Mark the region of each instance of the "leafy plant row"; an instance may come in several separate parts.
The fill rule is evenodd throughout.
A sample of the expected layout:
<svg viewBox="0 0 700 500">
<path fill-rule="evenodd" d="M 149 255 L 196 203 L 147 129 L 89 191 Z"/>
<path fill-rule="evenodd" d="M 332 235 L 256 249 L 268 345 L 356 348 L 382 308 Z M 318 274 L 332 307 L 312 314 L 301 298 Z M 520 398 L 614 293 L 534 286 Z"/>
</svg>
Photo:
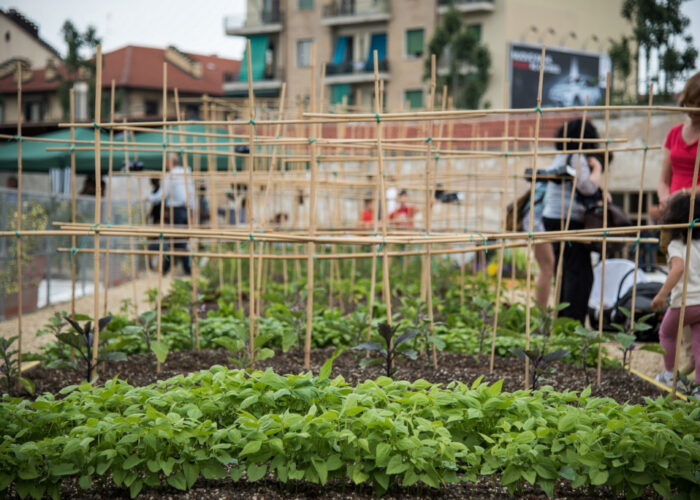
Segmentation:
<svg viewBox="0 0 700 500">
<path fill-rule="evenodd" d="M 332 479 L 348 478 L 356 483 L 370 482 L 380 495 L 394 484 L 407 486 L 420 482 L 435 488 L 459 481 L 476 481 L 479 476 L 497 474 L 512 493 L 526 482 L 540 487 L 550 497 L 555 495 L 556 480 L 565 478 L 575 489 L 585 485 L 606 486 L 635 498 L 649 485 L 666 498 L 675 493 L 693 494 L 700 486 L 700 406 L 658 399 L 643 406 L 620 405 L 610 399 L 590 398 L 589 391 L 556 393 L 549 388 L 532 392 L 502 393 L 500 382 L 490 386 L 477 380 L 470 386 L 454 382 L 444 388 L 421 380 L 411 383 L 382 377 L 351 387 L 340 377 L 330 381 L 331 364 L 327 362 L 317 379 L 310 374 L 280 376 L 271 371 L 249 373 L 219 366 L 188 376 L 178 376 L 151 386 L 137 388 L 115 378 L 100 388 L 85 384 L 64 389 L 62 400 L 46 393 L 33 402 L 5 397 L 0 404 L 0 493 L 14 483 L 19 496 L 58 498 L 61 482 L 74 475 L 86 490 L 96 476 L 108 476 L 135 496 L 145 488 L 168 484 L 180 490 L 191 488 L 198 478 L 216 479 L 229 475 L 237 481 L 245 474 L 249 482 L 271 474 L 281 481 L 300 480 L 323 484 Z"/>
</svg>

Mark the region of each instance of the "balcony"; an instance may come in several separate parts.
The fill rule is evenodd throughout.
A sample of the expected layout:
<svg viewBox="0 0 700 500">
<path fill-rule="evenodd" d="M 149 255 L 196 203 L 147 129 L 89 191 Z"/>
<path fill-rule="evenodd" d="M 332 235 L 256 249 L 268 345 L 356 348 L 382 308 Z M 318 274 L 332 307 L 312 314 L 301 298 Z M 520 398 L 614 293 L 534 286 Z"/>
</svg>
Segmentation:
<svg viewBox="0 0 700 500">
<path fill-rule="evenodd" d="M 374 81 L 374 75 L 373 62 L 357 61 L 355 62 L 343 62 L 336 64 L 327 64 L 326 71 L 325 84 L 329 85 L 338 84 L 364 83 Z M 378 78 L 381 80 L 389 80 L 389 74 L 388 61 L 385 59 L 378 62 Z"/>
<path fill-rule="evenodd" d="M 260 79 L 252 81 L 253 92 L 255 96 L 270 97 L 274 97 L 278 96 L 282 86 L 282 80 L 280 72 L 272 72 L 266 71 L 265 75 Z M 223 83 L 223 89 L 227 97 L 248 97 L 248 81 L 236 80 Z"/>
<path fill-rule="evenodd" d="M 438 0 L 438 10 L 439 14 L 445 14 L 449 9 L 451 4 L 454 5 L 456 10 L 462 13 L 476 14 L 485 13 L 489 13 L 494 11 L 494 0 Z"/>
<path fill-rule="evenodd" d="M 278 1 L 273 8 L 264 10 L 258 12 L 250 10 L 244 23 L 241 25 L 240 18 L 232 16 L 225 17 L 224 21 L 225 31 L 227 35 L 236 36 L 245 36 L 268 33 L 276 33 L 282 31 L 282 18 Z"/>
<path fill-rule="evenodd" d="M 389 9 L 388 0 L 333 0 L 324 6 L 323 10 L 321 23 L 326 26 L 335 26 L 389 21 L 391 17 Z"/>
</svg>

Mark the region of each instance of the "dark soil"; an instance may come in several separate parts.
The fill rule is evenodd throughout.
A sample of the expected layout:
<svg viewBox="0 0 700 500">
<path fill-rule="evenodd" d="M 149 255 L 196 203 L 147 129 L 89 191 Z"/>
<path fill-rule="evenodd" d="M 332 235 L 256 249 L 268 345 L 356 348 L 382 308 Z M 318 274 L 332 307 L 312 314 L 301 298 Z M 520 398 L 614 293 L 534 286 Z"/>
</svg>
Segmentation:
<svg viewBox="0 0 700 500">
<path fill-rule="evenodd" d="M 399 358 L 396 363 L 398 369 L 394 378 L 412 381 L 422 379 L 441 384 L 457 381 L 470 384 L 480 376 L 487 382 L 492 383 L 504 378 L 503 390 L 511 393 L 524 388 L 524 364 L 517 359 L 496 357 L 494 371 L 489 373 L 489 356 L 437 352 L 438 369 L 433 369 L 430 355 L 424 355 L 415 361 Z M 156 373 L 155 358 L 151 355 L 132 355 L 127 362 L 107 362 L 100 367 L 100 380 L 107 380 L 117 376 L 136 386 L 143 386 L 180 374 L 186 374 L 208 368 L 215 364 L 229 365 L 229 353 L 223 349 L 211 350 L 207 349 L 200 352 L 188 351 L 171 352 L 163 365 L 160 373 Z M 623 370 L 611 369 L 602 371 L 600 388 L 592 387 L 592 395 L 610 397 L 621 403 L 643 404 L 646 396 L 656 397 L 661 394 L 660 390 Z M 333 365 L 332 377 L 342 375 L 348 383 L 353 384 L 385 374 L 383 364 L 363 369 L 359 367 L 359 361 L 365 354 L 349 350 L 337 358 Z M 75 372 L 37 367 L 25 375 L 36 383 L 37 393 L 49 392 L 56 393 L 65 386 L 81 383 L 81 375 Z M 568 389 L 580 391 L 586 387 L 581 367 L 555 361 L 553 373 L 546 374 L 540 385 L 548 384 L 560 391 Z M 304 351 L 293 349 L 285 353 L 277 352 L 275 356 L 256 365 L 258 369 L 272 368 L 279 374 L 304 372 Z M 311 369 L 316 375 L 323 364 L 333 354 L 333 348 L 316 349 L 311 352 Z M 595 381 L 595 368 L 587 368 L 593 387 Z"/>
<path fill-rule="evenodd" d="M 248 483 L 244 479 L 235 483 L 229 478 L 213 481 L 199 480 L 191 490 L 183 493 L 164 484 L 161 488 L 143 490 L 139 497 L 146 499 L 297 499 L 308 498 L 341 499 L 374 499 L 373 488 L 369 485 L 335 482 L 322 486 L 304 482 L 281 483 L 269 475 L 265 479 L 254 483 Z M 433 369 L 430 356 L 425 355 L 416 361 L 398 359 L 396 378 L 413 381 L 421 378 L 432 382 L 446 384 L 452 381 L 460 381 L 469 384 L 482 375 L 485 381 L 491 383 L 504 378 L 503 390 L 512 392 L 523 388 L 523 363 L 513 358 L 496 358 L 494 372 L 488 373 L 489 357 L 484 355 L 474 356 L 450 353 L 438 353 L 438 369 Z M 136 355 L 121 363 L 113 362 L 105 363 L 100 369 L 100 380 L 106 380 L 118 376 L 134 385 L 145 385 L 180 374 L 185 374 L 208 368 L 215 364 L 227 365 L 229 354 L 223 350 L 205 350 L 198 352 L 187 351 L 170 353 L 159 374 L 155 370 L 155 358 L 151 355 Z M 382 499 L 417 499 L 421 498 L 452 499 L 470 498 L 481 499 L 510 498 L 506 489 L 500 485 L 498 476 L 480 477 L 477 482 L 453 484 L 440 490 L 419 486 L 391 489 Z M 645 396 L 657 397 L 660 393 L 658 389 L 626 372 L 617 370 L 603 370 L 601 388 L 593 388 L 593 395 L 611 397 L 620 402 L 642 403 Z M 116 487 L 110 478 L 95 476 L 92 488 L 88 491 L 81 490 L 75 478 L 64 481 L 61 498 L 97 499 L 114 498 L 129 498 L 128 489 Z M 354 384 L 383 374 L 381 366 L 373 366 L 366 369 L 359 368 L 359 360 L 364 354 L 351 351 L 343 354 L 334 361 L 332 376 L 342 375 L 348 383 Z M 81 382 L 80 374 L 73 372 L 38 367 L 25 374 L 36 383 L 38 393 L 49 391 L 55 393 L 65 386 Z M 545 382 L 558 390 L 581 390 L 585 388 L 581 368 L 557 362 Z M 256 368 L 261 369 L 272 367 L 278 374 L 303 372 L 303 350 L 292 350 L 286 353 L 277 352 L 275 357 L 260 363 Z M 568 482 L 562 481 L 556 486 L 555 498 L 615 498 L 613 492 L 604 488 L 583 488 L 573 491 Z M 333 348 L 311 351 L 311 369 L 316 375 L 323 364 L 333 354 Z M 544 493 L 528 485 L 516 494 L 520 498 L 545 498 Z M 589 376 L 595 381 L 595 369 L 589 369 Z M 653 490 L 648 490 L 648 497 L 654 496 Z M 11 488 L 9 497 L 16 493 Z"/>
</svg>

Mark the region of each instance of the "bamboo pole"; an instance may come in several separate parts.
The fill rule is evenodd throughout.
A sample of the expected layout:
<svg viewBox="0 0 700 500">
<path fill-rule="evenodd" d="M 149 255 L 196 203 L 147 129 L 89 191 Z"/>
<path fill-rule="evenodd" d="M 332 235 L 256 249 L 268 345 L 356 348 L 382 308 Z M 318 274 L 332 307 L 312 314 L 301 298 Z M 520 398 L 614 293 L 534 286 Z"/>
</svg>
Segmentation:
<svg viewBox="0 0 700 500">
<path fill-rule="evenodd" d="M 23 289 L 22 256 L 22 243 L 20 233 L 22 230 L 22 175 L 23 171 L 22 156 L 22 76 L 22 69 L 21 62 L 18 60 L 16 73 L 17 77 L 17 138 L 17 172 L 18 176 L 17 191 L 16 220 L 16 255 L 17 277 L 17 302 L 18 306 L 17 319 L 17 329 L 18 333 L 17 338 L 17 364 L 18 372 L 21 373 L 22 361 L 22 347 L 23 333 L 22 329 Z M 16 391 L 20 392 L 23 388 L 18 375 Z"/>
<path fill-rule="evenodd" d="M 531 326 L 530 322 L 531 314 L 531 262 L 533 249 L 532 238 L 528 238 L 527 243 L 526 294 L 526 331 L 525 350 L 530 350 L 530 340 Z M 534 152 L 532 166 L 532 177 L 530 189 L 530 200 L 534 200 L 534 196 L 537 173 L 537 164 L 538 142 L 540 130 L 541 111 L 536 114 Z M 546 47 L 543 44 L 541 52 L 540 67 L 537 101 L 537 110 L 540 110 L 542 95 L 542 87 Z M 533 233 L 534 215 L 534 203 L 530 203 L 529 212 L 529 224 L 528 233 Z M 528 389 L 530 384 L 529 367 L 529 359 L 526 355 L 525 360 L 525 389 Z"/>
<path fill-rule="evenodd" d="M 91 380 L 97 376 L 97 369 L 100 328 L 99 327 L 99 284 L 100 256 L 99 252 L 100 246 L 99 225 L 101 222 L 101 167 L 100 134 L 102 87 L 102 49 L 100 44 L 98 44 L 96 54 L 95 100 L 94 134 L 95 146 L 95 204 L 94 257 L 94 275 L 93 280 L 94 290 L 93 325 L 94 335 L 92 347 L 92 361 Z"/>
<path fill-rule="evenodd" d="M 609 153 L 607 150 L 608 144 L 607 139 L 609 136 L 609 110 L 605 110 L 605 136 L 606 140 L 605 144 L 606 150 L 604 156 L 604 166 L 603 175 L 604 179 L 603 192 L 603 240 L 601 244 L 601 289 L 598 325 L 598 337 L 602 339 L 603 327 L 604 294 L 607 251 L 607 243 L 606 239 L 607 233 L 608 213 L 607 215 L 608 201 Z M 601 380 L 602 354 L 602 343 L 598 343 L 598 349 L 596 379 L 596 385 L 600 388 Z M 609 106 L 610 90 L 610 73 L 607 73 L 606 80 L 606 93 L 605 98 L 606 106 Z"/>
<path fill-rule="evenodd" d="M 313 306 L 314 296 L 314 273 L 315 243 L 309 242 L 307 245 L 307 303 L 306 326 L 304 353 L 304 369 L 310 370 L 310 357 L 312 334 Z M 316 193 L 317 171 L 318 167 L 316 158 L 317 150 L 315 139 L 319 137 L 319 131 L 313 126 L 313 138 L 309 140 L 310 144 L 309 152 L 310 158 L 310 173 L 309 218 L 309 226 L 308 231 L 311 236 L 315 236 L 316 226 Z M 311 43 L 311 52 L 310 75 L 311 80 L 310 103 L 310 107 L 313 113 L 316 108 L 316 45 Z"/>
<path fill-rule="evenodd" d="M 139 314 L 139 310 L 137 294 L 136 277 L 136 256 L 134 253 L 134 240 L 133 236 L 129 236 L 130 261 L 131 273 L 132 295 L 133 299 L 134 311 L 137 317 Z M 132 214 L 131 191 L 132 184 L 130 181 L 126 190 L 127 202 L 127 224 L 132 226 Z M 124 167 L 127 174 L 127 179 L 129 179 L 130 168 L 128 151 L 125 154 L 125 163 Z M 127 142 L 127 133 L 123 133 L 123 140 Z M 125 117 L 123 121 L 127 121 Z M 73 243 L 73 247 L 75 247 L 75 243 Z"/>
<path fill-rule="evenodd" d="M 255 240 L 252 235 L 254 227 L 253 223 L 254 215 L 254 195 L 253 176 L 255 160 L 255 98 L 252 79 L 251 56 L 251 48 L 250 39 L 247 39 L 246 44 L 247 57 L 249 114 L 249 123 L 248 127 L 249 139 L 248 169 L 249 173 L 248 186 L 248 190 L 246 198 L 246 217 L 248 218 L 250 234 L 249 254 L 249 354 L 251 367 L 254 367 L 255 355 L 255 283 Z"/>
<path fill-rule="evenodd" d="M 75 151 L 70 151 L 71 177 L 71 222 L 76 223 L 77 202 L 76 183 L 76 164 Z M 76 270 L 77 272 L 74 251 L 71 255 L 71 304 L 70 308 L 71 312 L 71 319 L 75 320 L 75 302 Z M 69 89 L 69 107 L 70 105 L 69 116 L 72 124 L 75 120 L 75 103 L 74 88 Z M 71 147 L 75 138 L 75 129 L 71 126 L 70 131 Z M 71 236 L 71 247 L 76 249 L 76 236 Z M 71 349 L 71 356 L 75 355 L 73 349 Z M 18 104 L 18 109 L 21 107 Z"/>
<path fill-rule="evenodd" d="M 502 245 L 498 250 L 497 288 L 494 309 L 493 327 L 489 367 L 489 371 L 493 372 L 495 361 L 495 346 L 497 333 L 499 312 L 501 303 L 502 277 L 503 273 L 504 251 Z M 503 163 L 503 186 L 505 194 L 507 187 L 508 157 L 504 154 Z M 506 79 L 504 97 L 504 104 L 507 109 L 509 102 L 509 83 Z M 509 127 L 509 115 L 506 113 L 504 123 L 504 135 L 508 137 Z M 508 152 L 508 141 L 503 143 L 504 152 Z M 503 196 L 501 206 L 502 212 L 505 213 L 504 200 Z M 504 224 L 501 229 L 505 232 L 507 229 Z"/>
<path fill-rule="evenodd" d="M 159 343 L 161 339 L 161 330 L 162 326 L 161 322 L 162 314 L 162 282 L 163 276 L 164 244 L 163 238 L 165 210 L 165 186 L 166 180 L 167 152 L 164 150 L 162 154 L 162 162 L 160 188 L 161 195 L 160 218 L 159 224 L 161 232 L 159 237 L 158 274 L 156 302 L 157 328 L 156 335 L 156 339 Z M 167 113 L 167 63 L 164 62 L 162 68 L 162 77 L 163 81 L 162 100 L 163 115 L 162 126 L 162 137 L 164 145 L 167 141 L 166 129 Z M 161 369 L 161 364 L 159 360 L 156 360 L 156 373 L 160 373 Z M 171 267 L 174 267 L 174 262 L 171 262 Z"/>
<path fill-rule="evenodd" d="M 432 228 L 432 201 L 433 197 L 432 193 L 433 187 L 432 181 L 433 167 L 433 157 L 431 139 L 434 128 L 433 122 L 428 122 L 428 136 L 425 140 L 426 144 L 425 197 L 425 225 L 426 233 L 430 236 Z M 434 327 L 432 283 L 432 248 L 430 242 L 425 246 L 426 254 L 423 263 L 427 304 L 426 304 L 429 322 L 428 326 L 431 333 Z M 428 107 L 432 110 L 434 106 L 436 87 L 436 54 L 431 54 L 431 80 Z M 432 356 L 433 368 L 437 371 L 437 351 L 434 342 L 432 345 Z"/>
<path fill-rule="evenodd" d="M 110 284 L 110 256 L 109 252 L 110 244 L 110 238 L 108 235 L 105 240 L 106 247 L 104 267 L 105 265 L 104 278 L 105 283 L 103 316 L 107 316 L 108 304 L 108 295 Z M 112 202 L 113 160 L 113 150 L 110 148 L 108 159 L 108 177 L 107 206 L 106 223 L 111 223 Z M 110 103 L 110 121 L 114 122 L 115 100 L 115 82 L 112 78 L 111 82 Z M 109 132 L 110 142 L 114 141 L 114 131 L 112 128 Z"/>
</svg>

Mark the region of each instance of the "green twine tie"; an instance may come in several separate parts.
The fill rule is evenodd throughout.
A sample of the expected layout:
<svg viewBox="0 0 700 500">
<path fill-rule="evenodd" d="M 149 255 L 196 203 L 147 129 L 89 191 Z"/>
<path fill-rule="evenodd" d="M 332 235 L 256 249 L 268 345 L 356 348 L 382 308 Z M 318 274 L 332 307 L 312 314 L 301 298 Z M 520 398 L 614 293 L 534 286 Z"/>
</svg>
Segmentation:
<svg viewBox="0 0 700 500">
<path fill-rule="evenodd" d="M 23 140 L 23 139 L 22 135 L 18 134 L 17 136 L 16 134 L 16 139 L 18 143 L 22 142 Z"/>
<path fill-rule="evenodd" d="M 88 228 L 87 232 L 82 241 L 80 245 L 76 248 L 77 247 L 72 247 L 71 250 L 70 255 L 71 253 L 71 258 L 79 252 L 86 245 L 89 234 L 91 230 L 95 230 L 95 233 L 97 233 L 97 228 L 99 225 L 99 223 L 96 223 Z"/>
<path fill-rule="evenodd" d="M 432 141 L 434 139 L 431 137 L 427 137 L 429 138 L 426 138 L 423 142 L 427 144 L 428 143 Z"/>
<path fill-rule="evenodd" d="M 541 121 L 541 129 L 544 129 L 544 119 L 542 110 L 539 106 L 534 108 L 537 113 L 539 113 Z"/>
<path fill-rule="evenodd" d="M 700 221 L 700 219 L 697 218 L 692 220 L 688 227 L 689 229 L 693 229 L 696 223 L 696 222 Z"/>
<path fill-rule="evenodd" d="M 308 144 L 310 145 L 317 141 L 317 139 L 315 138 L 308 138 Z"/>
<path fill-rule="evenodd" d="M 638 236 L 635 241 L 633 248 L 633 250 L 637 251 L 636 250 L 641 240 L 641 236 Z"/>
<path fill-rule="evenodd" d="M 381 121 L 379 113 L 375 113 L 376 121 L 377 123 L 381 123 Z"/>
</svg>

